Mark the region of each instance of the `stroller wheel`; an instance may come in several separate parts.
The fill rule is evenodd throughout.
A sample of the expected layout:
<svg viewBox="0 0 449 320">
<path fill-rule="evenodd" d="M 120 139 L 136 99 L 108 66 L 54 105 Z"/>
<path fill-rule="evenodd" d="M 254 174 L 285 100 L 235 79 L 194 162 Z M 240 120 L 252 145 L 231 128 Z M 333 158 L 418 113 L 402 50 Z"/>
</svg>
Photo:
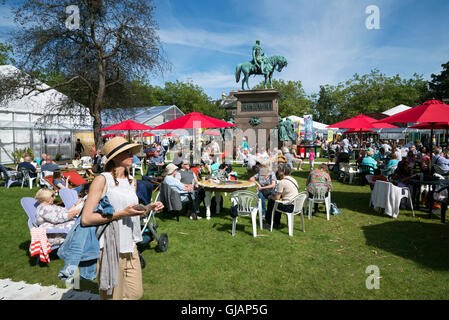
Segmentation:
<svg viewBox="0 0 449 320">
<path fill-rule="evenodd" d="M 139 252 L 139 256 L 141 267 L 141 269 L 144 269 L 146 265 L 146 261 L 142 254 Z"/>
<path fill-rule="evenodd" d="M 158 243 L 158 250 L 161 252 L 165 252 L 167 250 L 168 244 L 168 235 L 166 233 L 162 233 L 160 237 Z"/>
</svg>

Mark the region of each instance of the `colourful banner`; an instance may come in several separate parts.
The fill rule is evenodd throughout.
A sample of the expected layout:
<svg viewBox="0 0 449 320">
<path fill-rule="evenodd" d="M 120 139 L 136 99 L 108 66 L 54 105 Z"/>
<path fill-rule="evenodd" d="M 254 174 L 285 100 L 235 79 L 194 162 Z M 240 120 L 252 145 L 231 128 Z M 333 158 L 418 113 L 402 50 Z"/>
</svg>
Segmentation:
<svg viewBox="0 0 449 320">
<path fill-rule="evenodd" d="M 295 124 L 295 140 L 298 141 L 300 140 L 300 121 L 296 121 L 294 122 Z"/>
<path fill-rule="evenodd" d="M 305 135 L 305 137 L 304 135 L 306 141 L 313 141 L 313 124 L 312 115 L 305 115 L 304 117 Z"/>
<path fill-rule="evenodd" d="M 330 144 L 333 140 L 333 130 L 328 130 L 328 141 Z"/>
</svg>

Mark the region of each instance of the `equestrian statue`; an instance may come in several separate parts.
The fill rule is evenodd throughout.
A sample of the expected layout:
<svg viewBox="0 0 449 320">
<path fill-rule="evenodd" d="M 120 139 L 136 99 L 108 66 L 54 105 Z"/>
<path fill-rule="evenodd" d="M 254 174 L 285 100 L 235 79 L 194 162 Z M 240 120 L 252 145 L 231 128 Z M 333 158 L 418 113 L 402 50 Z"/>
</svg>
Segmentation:
<svg viewBox="0 0 449 320">
<path fill-rule="evenodd" d="M 235 74 L 237 84 L 240 80 L 240 75 L 243 71 L 244 77 L 242 83 L 242 90 L 245 90 L 244 86 L 246 82 L 246 87 L 250 90 L 249 86 L 248 81 L 250 75 L 264 75 L 265 78 L 264 83 L 264 88 L 272 88 L 272 81 L 271 81 L 273 73 L 276 68 L 278 72 L 281 72 L 283 68 L 287 66 L 287 60 L 283 56 L 277 55 L 266 57 L 265 56 L 260 45 L 260 41 L 256 39 L 256 43 L 252 49 L 252 60 L 248 62 L 242 63 L 237 65 Z"/>
</svg>

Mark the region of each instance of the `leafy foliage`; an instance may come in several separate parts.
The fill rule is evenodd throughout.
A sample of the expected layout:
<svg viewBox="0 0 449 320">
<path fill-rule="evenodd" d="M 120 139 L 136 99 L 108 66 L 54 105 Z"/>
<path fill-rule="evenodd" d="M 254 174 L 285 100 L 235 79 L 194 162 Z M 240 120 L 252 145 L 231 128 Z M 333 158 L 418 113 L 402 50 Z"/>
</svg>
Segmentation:
<svg viewBox="0 0 449 320">
<path fill-rule="evenodd" d="M 441 65 L 443 69 L 439 75 L 433 74 L 431 76 L 432 80 L 429 83 L 429 91 L 428 98 L 431 99 L 433 98 L 441 100 L 445 98 L 449 100 L 449 62 Z"/>
</svg>

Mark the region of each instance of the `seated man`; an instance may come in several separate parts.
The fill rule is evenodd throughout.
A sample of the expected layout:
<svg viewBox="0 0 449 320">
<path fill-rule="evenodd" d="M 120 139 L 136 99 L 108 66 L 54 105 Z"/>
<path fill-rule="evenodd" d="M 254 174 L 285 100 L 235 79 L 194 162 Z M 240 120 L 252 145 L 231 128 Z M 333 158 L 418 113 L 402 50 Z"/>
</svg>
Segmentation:
<svg viewBox="0 0 449 320">
<path fill-rule="evenodd" d="M 52 156 L 49 154 L 48 154 L 46 159 L 46 163 L 41 167 L 42 172 L 47 171 L 49 171 L 54 172 L 55 170 L 59 170 L 59 166 L 52 160 Z"/>
<path fill-rule="evenodd" d="M 432 165 L 438 165 L 441 169 L 443 172 L 443 174 L 448 174 L 449 172 L 449 159 L 446 158 L 443 153 L 441 148 L 436 148 L 435 151 L 435 155 L 432 159 Z"/>
<path fill-rule="evenodd" d="M 30 178 L 37 177 L 36 168 L 31 162 L 31 157 L 29 156 L 25 156 L 24 159 L 24 161 L 18 164 L 17 170 L 20 171 L 21 168 L 24 168 L 29 170 L 30 172 Z"/>
<path fill-rule="evenodd" d="M 197 220 L 202 218 L 198 215 L 200 214 L 199 205 L 198 197 L 195 196 L 193 186 L 192 184 L 188 185 L 183 183 L 175 177 L 178 172 L 178 167 L 171 163 L 167 165 L 166 170 L 166 176 L 164 182 L 173 190 L 179 193 L 182 202 L 190 202 L 193 206 L 195 212 L 190 215 L 190 219 Z"/>
<path fill-rule="evenodd" d="M 154 152 L 153 156 L 149 158 L 149 162 L 148 171 L 159 171 L 164 165 L 164 158 L 160 155 L 158 151 L 154 151 Z"/>
</svg>

